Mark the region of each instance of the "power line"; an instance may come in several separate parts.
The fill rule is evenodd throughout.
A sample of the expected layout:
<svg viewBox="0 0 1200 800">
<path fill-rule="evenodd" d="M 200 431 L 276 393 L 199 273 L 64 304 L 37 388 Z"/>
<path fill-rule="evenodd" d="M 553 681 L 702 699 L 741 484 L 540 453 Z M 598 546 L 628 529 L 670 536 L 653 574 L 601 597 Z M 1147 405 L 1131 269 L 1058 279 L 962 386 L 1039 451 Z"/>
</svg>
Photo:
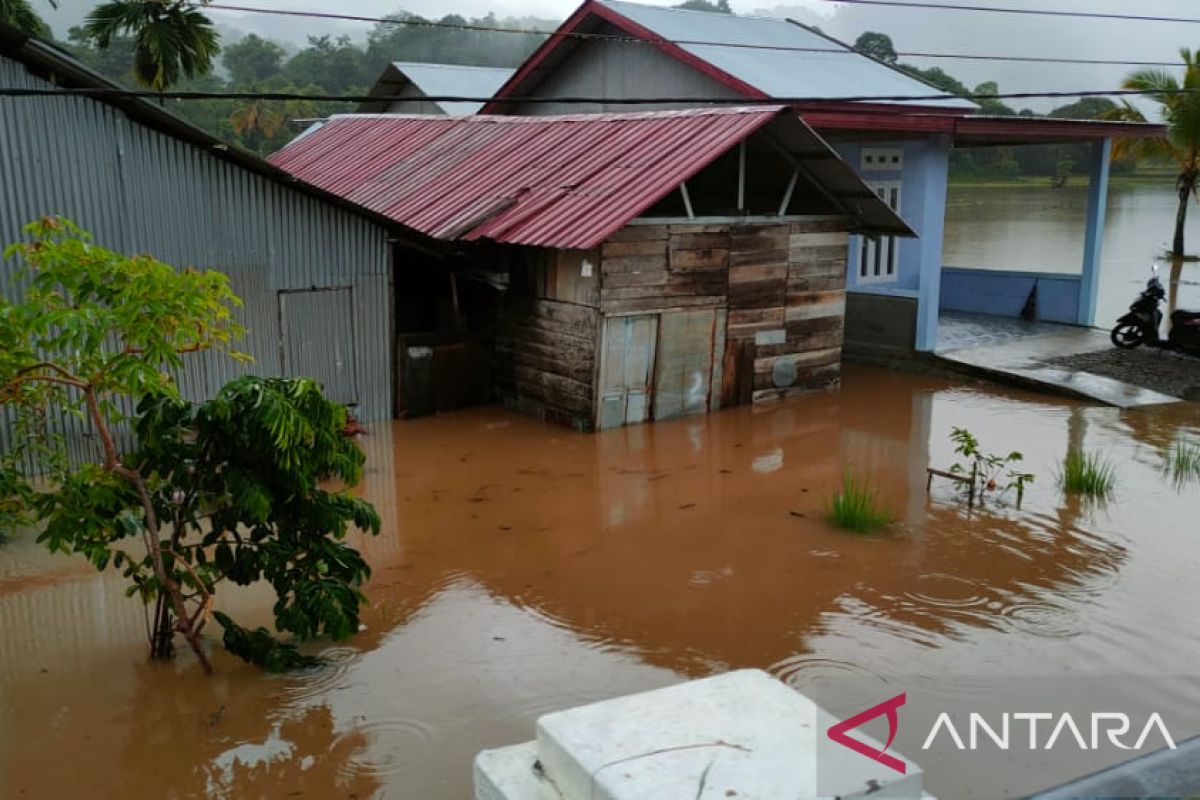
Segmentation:
<svg viewBox="0 0 1200 800">
<path fill-rule="evenodd" d="M 686 39 L 674 40 L 662 38 L 650 39 L 624 35 L 450 23 L 413 18 L 375 17 L 337 13 L 251 7 L 218 3 L 188 3 L 193 7 L 201 9 L 305 18 L 360 22 L 471 32 L 511 34 L 644 45 L 669 44 L 681 46 L 699 46 L 783 52 L 823 53 L 872 57 L 852 48 L 814 47 L 723 42 L 719 41 Z M 897 57 L 934 59 L 1034 63 L 1122 66 L 1143 67 L 1167 67 L 1180 66 L 1182 62 L 1176 61 L 1124 60 L 1026 56 L 1014 56 L 906 51 L 897 53 Z"/>
<path fill-rule="evenodd" d="M 933 101 L 961 99 L 965 100 L 1050 99 L 1095 97 L 1162 96 L 1181 94 L 1200 94 L 1200 88 L 1182 87 L 1164 91 L 1135 90 L 1131 89 L 957 94 L 901 95 L 809 96 L 758 98 L 664 97 L 622 98 L 579 96 L 545 97 L 488 97 L 448 95 L 421 96 L 422 101 L 447 102 L 516 104 L 565 104 L 654 105 L 673 104 L 696 106 L 777 106 L 825 103 L 919 103 Z M 390 96 L 323 94 L 308 94 L 293 92 L 256 92 L 175 90 L 160 91 L 107 87 L 72 87 L 50 88 L 0 87 L 0 97 L 74 96 L 190 100 L 305 100 L 319 102 L 391 102 L 412 101 L 412 97 Z"/>
<path fill-rule="evenodd" d="M 1061 10 L 982 6 L 961 4 L 916 2 L 915 0 L 824 0 L 827 2 L 888 7 L 999 13 L 1007 14 L 1115 20 L 1200 24 L 1200 18 L 1190 18 Z"/>
</svg>

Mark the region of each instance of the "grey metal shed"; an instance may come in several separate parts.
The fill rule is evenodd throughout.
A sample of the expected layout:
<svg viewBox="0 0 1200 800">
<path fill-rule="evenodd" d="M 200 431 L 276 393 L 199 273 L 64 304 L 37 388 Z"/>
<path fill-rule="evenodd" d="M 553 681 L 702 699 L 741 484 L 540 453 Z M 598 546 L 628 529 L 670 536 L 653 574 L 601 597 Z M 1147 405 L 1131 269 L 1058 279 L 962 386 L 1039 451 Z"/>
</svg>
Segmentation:
<svg viewBox="0 0 1200 800">
<path fill-rule="evenodd" d="M 389 418 L 392 410 L 392 268 L 395 255 L 436 254 L 437 242 L 297 179 L 257 157 L 227 145 L 157 105 L 123 94 L 72 95 L 70 91 L 120 88 L 58 49 L 0 24 L 0 88 L 51 91 L 50 95 L 0 95 L 0 244 L 17 241 L 26 222 L 48 215 L 64 215 L 91 232 L 98 244 L 127 253 L 145 252 L 180 267 L 191 265 L 225 271 L 245 305 L 240 314 L 249 332 L 241 347 L 256 359 L 248 368 L 215 354 L 191 357 L 179 381 L 186 396 L 204 397 L 247 369 L 266 375 L 303 375 L 322 379 L 332 398 L 354 406 L 361 420 Z M 0 266 L 0 292 L 11 292 L 11 266 Z M 7 446 L 7 424 L 0 424 L 0 448 Z"/>
</svg>

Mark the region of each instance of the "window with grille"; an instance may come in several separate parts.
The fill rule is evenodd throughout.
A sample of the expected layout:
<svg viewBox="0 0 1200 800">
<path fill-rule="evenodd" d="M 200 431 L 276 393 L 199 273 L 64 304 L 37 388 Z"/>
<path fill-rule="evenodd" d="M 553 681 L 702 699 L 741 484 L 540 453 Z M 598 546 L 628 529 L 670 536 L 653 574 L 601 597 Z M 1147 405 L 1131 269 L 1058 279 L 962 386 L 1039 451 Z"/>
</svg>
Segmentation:
<svg viewBox="0 0 1200 800">
<path fill-rule="evenodd" d="M 899 239 L 893 236 L 864 237 L 861 241 L 858 268 L 858 283 L 895 282 L 898 273 Z M 868 184 L 885 203 L 898 214 L 901 212 L 901 181 L 869 181 Z"/>
</svg>

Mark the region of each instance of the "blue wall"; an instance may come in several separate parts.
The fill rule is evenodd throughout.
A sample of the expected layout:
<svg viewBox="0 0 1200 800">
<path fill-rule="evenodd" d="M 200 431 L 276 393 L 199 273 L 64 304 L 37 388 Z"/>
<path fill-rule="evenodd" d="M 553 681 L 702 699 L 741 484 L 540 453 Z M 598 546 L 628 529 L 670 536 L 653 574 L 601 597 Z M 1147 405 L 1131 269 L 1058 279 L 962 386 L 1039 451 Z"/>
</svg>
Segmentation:
<svg viewBox="0 0 1200 800">
<path fill-rule="evenodd" d="M 904 153 L 903 172 L 883 170 L 872 171 L 862 176 L 869 181 L 901 181 L 901 215 L 917 233 L 920 238 L 899 240 L 898 279 L 888 283 L 857 281 L 857 267 L 862 237 L 851 237 L 847 285 L 848 291 L 907 296 L 919 295 L 921 299 L 915 345 L 918 350 L 932 350 L 936 344 L 936 319 L 940 284 L 949 153 L 948 137 L 935 135 L 923 139 L 915 140 L 838 143 L 834 146 L 846 161 L 857 171 L 863 147 L 901 148 Z"/>
<path fill-rule="evenodd" d="M 1019 317 L 1034 286 L 1037 290 L 1035 312 L 1037 320 L 1072 324 L 1076 322 L 1079 311 L 1080 276 L 1075 275 L 945 267 L 942 276 L 940 308 L 944 310 L 987 314 L 1011 317 Z"/>
</svg>

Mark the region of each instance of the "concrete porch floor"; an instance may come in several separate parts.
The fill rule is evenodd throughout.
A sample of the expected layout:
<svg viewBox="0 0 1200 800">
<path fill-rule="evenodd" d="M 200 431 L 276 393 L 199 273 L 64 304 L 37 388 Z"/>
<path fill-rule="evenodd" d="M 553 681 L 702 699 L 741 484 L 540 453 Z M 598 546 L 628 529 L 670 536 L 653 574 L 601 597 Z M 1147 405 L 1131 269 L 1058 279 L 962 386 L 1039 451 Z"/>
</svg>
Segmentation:
<svg viewBox="0 0 1200 800">
<path fill-rule="evenodd" d="M 1178 398 L 1106 377 L 1047 364 L 1046 359 L 1112 348 L 1107 332 L 1099 329 L 1028 321 L 1012 318 L 943 311 L 939 320 L 939 345 L 934 355 L 950 367 L 1004 382 L 1042 391 L 1079 397 L 1118 407 L 1125 408 L 1180 402 Z"/>
</svg>

